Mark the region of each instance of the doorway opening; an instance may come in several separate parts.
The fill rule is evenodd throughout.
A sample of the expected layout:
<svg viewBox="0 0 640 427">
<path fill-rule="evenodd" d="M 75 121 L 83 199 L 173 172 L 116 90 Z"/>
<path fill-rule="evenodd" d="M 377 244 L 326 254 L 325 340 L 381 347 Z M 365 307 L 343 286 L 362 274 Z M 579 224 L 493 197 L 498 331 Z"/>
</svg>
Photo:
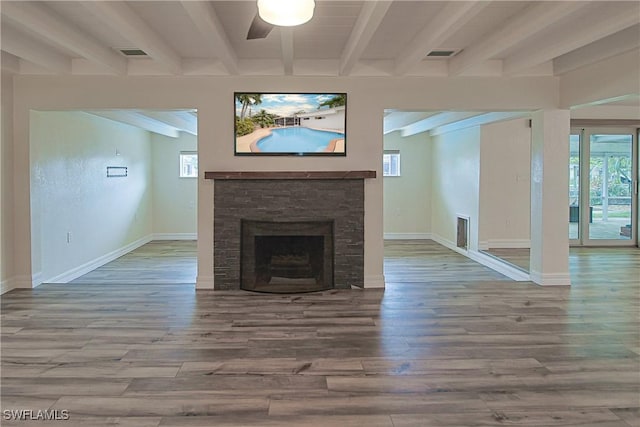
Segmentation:
<svg viewBox="0 0 640 427">
<path fill-rule="evenodd" d="M 197 160 L 185 165 L 192 176 L 184 176 L 181 152 L 197 153 L 197 111 L 191 110 L 103 110 L 81 111 L 30 111 L 31 224 L 33 284 L 48 283 L 195 283 L 196 270 L 197 210 Z"/>
</svg>

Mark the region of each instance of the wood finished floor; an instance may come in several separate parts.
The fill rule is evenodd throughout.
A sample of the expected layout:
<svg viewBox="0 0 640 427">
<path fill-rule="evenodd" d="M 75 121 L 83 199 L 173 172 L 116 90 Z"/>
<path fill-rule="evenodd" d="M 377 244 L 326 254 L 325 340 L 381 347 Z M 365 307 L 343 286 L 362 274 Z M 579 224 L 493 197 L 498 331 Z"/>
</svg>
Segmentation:
<svg viewBox="0 0 640 427">
<path fill-rule="evenodd" d="M 519 268 L 526 272 L 529 272 L 530 262 L 530 248 L 491 248 L 489 249 L 482 252 L 484 252 L 507 263 Z"/>
<path fill-rule="evenodd" d="M 628 427 L 640 425 L 640 345 L 639 341 L 640 291 L 640 250 L 628 250 L 616 257 L 589 256 L 572 261 L 574 287 L 543 288 L 527 282 L 513 282 L 433 242 L 389 242 L 385 264 L 388 282 L 386 290 L 336 290 L 312 294 L 280 295 L 203 291 L 185 285 L 47 284 L 32 290 L 14 290 L 2 296 L 1 409 L 67 409 L 71 420 L 56 423 L 65 426 L 493 426 L 507 425 Z M 13 422 L 2 419 L 2 426 L 51 425 L 44 421 Z"/>
<path fill-rule="evenodd" d="M 583 283 L 586 278 L 593 277 L 593 269 L 588 267 L 594 264 L 604 268 L 606 272 L 614 272 L 619 269 L 636 276 L 640 282 L 640 249 L 631 247 L 571 247 L 569 255 L 569 266 L 572 279 L 577 279 L 577 283 Z M 502 248 L 498 249 L 490 249 L 485 252 L 508 263 L 528 272 L 530 264 L 530 250 L 527 248 Z M 617 277 L 614 273 L 613 278 Z M 603 276 L 595 276 L 601 278 Z"/>
<path fill-rule="evenodd" d="M 72 281 L 71 283 L 86 284 L 133 284 L 137 285 L 146 284 L 195 284 L 197 272 L 197 248 L 196 241 L 188 240 L 184 241 L 152 241 Z"/>
</svg>

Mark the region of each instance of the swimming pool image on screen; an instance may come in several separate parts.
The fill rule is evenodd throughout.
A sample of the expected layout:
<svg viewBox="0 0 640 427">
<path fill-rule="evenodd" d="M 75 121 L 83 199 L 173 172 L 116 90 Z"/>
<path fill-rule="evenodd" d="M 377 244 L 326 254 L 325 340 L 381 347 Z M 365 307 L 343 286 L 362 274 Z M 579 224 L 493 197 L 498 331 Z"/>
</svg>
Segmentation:
<svg viewBox="0 0 640 427">
<path fill-rule="evenodd" d="M 235 118 L 234 155 L 283 155 L 302 156 L 306 155 L 325 156 L 345 156 L 347 138 L 346 125 L 347 93 L 256 93 L 234 92 L 235 106 Z"/>
<path fill-rule="evenodd" d="M 344 138 L 344 134 L 336 132 L 311 129 L 299 127 L 292 127 L 288 128 L 272 129 L 271 134 L 262 138 L 255 143 L 260 152 L 322 152 L 327 150 L 332 141 Z"/>
</svg>

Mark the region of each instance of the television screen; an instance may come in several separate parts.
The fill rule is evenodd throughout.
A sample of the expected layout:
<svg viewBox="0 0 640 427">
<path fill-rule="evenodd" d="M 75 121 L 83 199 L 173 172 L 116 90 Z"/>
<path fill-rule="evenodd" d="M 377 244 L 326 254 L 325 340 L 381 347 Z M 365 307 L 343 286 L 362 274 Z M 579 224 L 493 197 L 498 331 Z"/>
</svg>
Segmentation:
<svg viewBox="0 0 640 427">
<path fill-rule="evenodd" d="M 235 92 L 235 155 L 293 155 L 346 156 L 346 114 L 347 98 L 346 93 L 255 93 Z"/>
</svg>

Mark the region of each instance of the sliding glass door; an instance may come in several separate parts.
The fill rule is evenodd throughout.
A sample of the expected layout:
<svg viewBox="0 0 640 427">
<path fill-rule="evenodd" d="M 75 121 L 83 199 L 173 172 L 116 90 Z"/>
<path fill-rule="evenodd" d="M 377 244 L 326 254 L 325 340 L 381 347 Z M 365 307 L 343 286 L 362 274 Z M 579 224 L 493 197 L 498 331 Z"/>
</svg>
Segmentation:
<svg viewBox="0 0 640 427">
<path fill-rule="evenodd" d="M 636 129 L 587 129 L 572 132 L 570 139 L 569 192 L 569 237 L 572 244 L 593 245 L 635 245 L 637 233 L 636 209 L 637 201 L 637 159 Z"/>
<path fill-rule="evenodd" d="M 580 151 L 582 131 L 572 131 L 570 137 L 569 173 L 569 238 L 571 244 L 580 244 L 580 208 L 581 194 L 580 189 L 581 185 L 580 170 Z"/>
</svg>

